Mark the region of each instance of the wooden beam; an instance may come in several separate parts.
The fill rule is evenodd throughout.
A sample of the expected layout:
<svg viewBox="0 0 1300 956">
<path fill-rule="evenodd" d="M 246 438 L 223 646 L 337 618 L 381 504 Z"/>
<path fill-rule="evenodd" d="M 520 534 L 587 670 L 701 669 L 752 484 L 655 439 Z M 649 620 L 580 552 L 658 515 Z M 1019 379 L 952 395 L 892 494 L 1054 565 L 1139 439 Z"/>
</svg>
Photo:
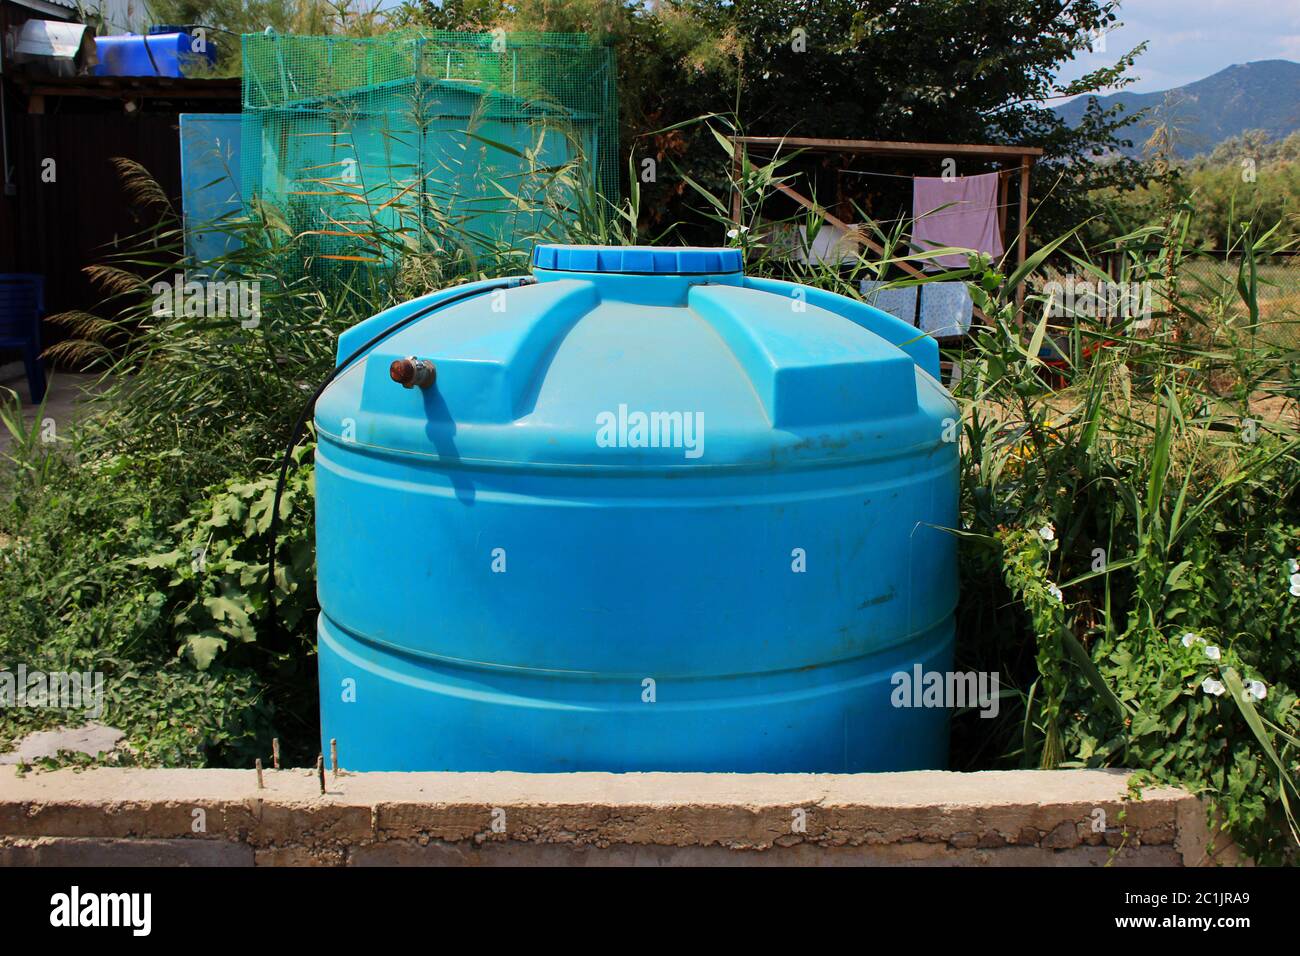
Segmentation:
<svg viewBox="0 0 1300 956">
<path fill-rule="evenodd" d="M 804 207 L 814 212 L 835 227 L 858 238 L 871 249 L 881 256 L 885 255 L 885 249 L 867 236 L 800 194 L 788 185 L 779 182 L 773 184 L 777 189 Z M 909 262 L 897 262 L 897 266 L 914 277 L 923 278 L 925 274 Z"/>
<path fill-rule="evenodd" d="M 236 102 L 239 98 L 238 92 L 223 89 L 172 87 L 164 89 L 157 88 L 113 87 L 89 86 L 82 88 L 38 86 L 25 88 L 31 98 L 50 96 L 55 97 L 79 97 L 100 99 L 159 98 L 172 100 L 195 99 L 218 99 Z"/>
<path fill-rule="evenodd" d="M 1043 150 L 1037 147 L 991 144 L 955 144 L 811 138 L 807 137 L 774 137 L 744 136 L 732 138 L 733 142 L 759 147 L 790 147 L 816 151 L 858 153 L 872 153 L 880 155 L 963 155 L 996 158 L 1017 158 L 1042 156 Z"/>
<path fill-rule="evenodd" d="M 36 77 L 23 74 L 13 74 L 7 76 L 16 89 L 30 96 L 57 97 L 81 97 L 107 99 L 132 97 L 139 98 L 195 99 L 225 99 L 238 102 L 241 95 L 240 79 L 232 78 L 116 77 Z"/>
</svg>

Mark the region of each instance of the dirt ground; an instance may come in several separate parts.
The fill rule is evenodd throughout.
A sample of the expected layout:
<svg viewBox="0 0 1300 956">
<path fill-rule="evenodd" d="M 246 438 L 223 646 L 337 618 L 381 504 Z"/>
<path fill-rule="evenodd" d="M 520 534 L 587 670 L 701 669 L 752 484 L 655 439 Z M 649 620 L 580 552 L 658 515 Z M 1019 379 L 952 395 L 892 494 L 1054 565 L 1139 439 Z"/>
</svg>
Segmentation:
<svg viewBox="0 0 1300 956">
<path fill-rule="evenodd" d="M 42 419 L 52 419 L 56 430 L 72 427 L 79 416 L 79 405 L 87 393 L 96 390 L 99 375 L 55 371 L 47 373 L 47 391 Z M 15 390 L 23 404 L 23 415 L 25 423 L 29 426 L 36 420 L 37 407 L 32 404 L 27 379 L 21 362 L 10 362 L 0 366 L 0 387 Z M 7 429 L 0 428 L 0 453 L 4 452 L 13 441 Z"/>
</svg>

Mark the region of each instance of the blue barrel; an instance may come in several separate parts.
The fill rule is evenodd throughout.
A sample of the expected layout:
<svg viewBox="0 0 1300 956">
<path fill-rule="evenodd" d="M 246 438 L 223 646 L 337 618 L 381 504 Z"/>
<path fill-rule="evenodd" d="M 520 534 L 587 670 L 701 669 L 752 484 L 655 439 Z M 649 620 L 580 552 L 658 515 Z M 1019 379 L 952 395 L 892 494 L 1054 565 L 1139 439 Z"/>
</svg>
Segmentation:
<svg viewBox="0 0 1300 956">
<path fill-rule="evenodd" d="M 98 62 L 93 71 L 95 76 L 148 76 L 183 77 L 187 69 L 200 64 L 214 64 L 216 57 L 216 48 L 212 40 L 205 38 L 201 51 L 194 51 L 194 38 L 187 32 L 155 33 L 148 35 L 130 35 L 95 37 Z"/>
<path fill-rule="evenodd" d="M 942 768 L 947 760 L 948 711 L 900 691 L 901 679 L 951 671 L 957 585 L 955 553 L 958 490 L 957 407 L 939 382 L 937 344 L 888 314 L 823 290 L 744 275 L 738 249 L 538 246 L 531 284 L 486 282 L 433 293 L 374 316 L 340 337 L 340 360 L 401 318 L 453 296 L 456 300 L 386 338 L 340 376 L 317 403 L 316 498 L 322 746 L 337 738 L 341 765 L 354 770 L 847 772 Z"/>
</svg>

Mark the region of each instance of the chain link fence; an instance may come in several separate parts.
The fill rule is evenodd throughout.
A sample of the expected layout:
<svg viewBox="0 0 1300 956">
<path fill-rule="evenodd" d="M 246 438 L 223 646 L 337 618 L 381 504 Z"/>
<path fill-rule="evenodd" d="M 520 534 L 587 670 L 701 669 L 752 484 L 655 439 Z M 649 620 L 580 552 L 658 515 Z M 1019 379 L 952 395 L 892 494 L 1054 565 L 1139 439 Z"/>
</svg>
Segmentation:
<svg viewBox="0 0 1300 956">
<path fill-rule="evenodd" d="M 1258 335 L 1278 344 L 1300 347 L 1300 255 L 1271 255 L 1255 259 L 1254 296 L 1258 309 Z M 1208 320 L 1223 317 L 1248 317 L 1249 311 L 1238 287 L 1242 261 L 1239 253 L 1211 253 L 1198 254 L 1185 260 L 1180 273 L 1180 293 L 1188 299 L 1190 308 L 1205 309 Z"/>
</svg>

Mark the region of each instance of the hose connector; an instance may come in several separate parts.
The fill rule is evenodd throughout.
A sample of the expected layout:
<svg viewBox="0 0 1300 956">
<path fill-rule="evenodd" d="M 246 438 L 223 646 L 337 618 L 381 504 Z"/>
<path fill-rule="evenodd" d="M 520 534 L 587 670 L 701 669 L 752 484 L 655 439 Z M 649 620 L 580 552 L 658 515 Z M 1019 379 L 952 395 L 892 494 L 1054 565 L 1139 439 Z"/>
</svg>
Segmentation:
<svg viewBox="0 0 1300 956">
<path fill-rule="evenodd" d="M 406 388 L 428 388 L 436 382 L 436 370 L 434 364 L 431 360 L 423 359 L 412 356 L 393 361 L 390 365 L 390 378 Z"/>
</svg>

